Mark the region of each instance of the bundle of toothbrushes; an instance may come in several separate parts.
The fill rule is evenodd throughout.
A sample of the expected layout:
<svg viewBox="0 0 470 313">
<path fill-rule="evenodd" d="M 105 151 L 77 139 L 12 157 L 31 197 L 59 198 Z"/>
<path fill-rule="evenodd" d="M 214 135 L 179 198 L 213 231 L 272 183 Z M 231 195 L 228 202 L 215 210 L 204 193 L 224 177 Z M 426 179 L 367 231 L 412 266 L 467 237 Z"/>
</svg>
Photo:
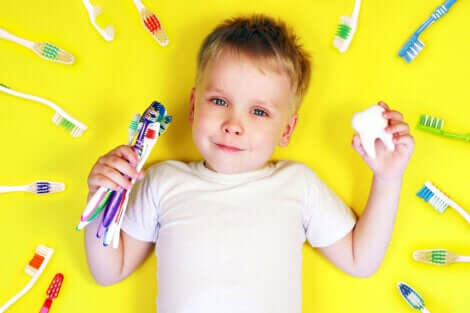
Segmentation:
<svg viewBox="0 0 470 313">
<path fill-rule="evenodd" d="M 87 204 L 81 218 L 76 230 L 81 230 L 97 217 L 101 215 L 101 221 L 98 228 L 97 234 L 97 238 L 103 237 L 103 245 L 107 246 L 112 242 L 113 248 L 117 248 L 119 244 L 119 238 L 120 230 L 127 206 L 131 189 L 127 190 L 121 188 L 116 191 L 104 187 L 100 187 Z M 141 118 L 139 114 L 135 115 L 129 127 L 129 138 L 128 143 L 138 155 L 139 159 L 136 169 L 140 171 L 145 163 L 160 135 L 165 132 L 173 117 L 166 115 L 165 107 L 160 103 L 155 100 L 147 109 Z M 130 183 L 135 184 L 135 178 Z M 104 214 L 100 215 L 101 211 Z"/>
</svg>

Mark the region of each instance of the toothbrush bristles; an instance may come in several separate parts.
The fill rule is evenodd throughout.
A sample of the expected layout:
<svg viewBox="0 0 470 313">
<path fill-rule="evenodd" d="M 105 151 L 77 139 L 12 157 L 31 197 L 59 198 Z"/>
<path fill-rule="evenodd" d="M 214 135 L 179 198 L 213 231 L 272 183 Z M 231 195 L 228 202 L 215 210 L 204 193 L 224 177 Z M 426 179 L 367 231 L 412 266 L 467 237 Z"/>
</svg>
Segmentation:
<svg viewBox="0 0 470 313">
<path fill-rule="evenodd" d="M 80 137 L 82 134 L 84 130 L 78 126 L 73 123 L 69 121 L 57 112 L 56 113 L 53 118 L 53 122 L 57 125 L 62 127 L 68 131 L 73 137 Z"/>
<path fill-rule="evenodd" d="M 417 261 L 430 264 L 438 265 L 442 266 L 443 265 L 447 265 L 456 261 L 457 256 L 453 253 L 444 249 L 435 249 L 431 250 L 418 250 L 413 253 L 413 258 Z"/>
<path fill-rule="evenodd" d="M 26 273 L 31 276 L 34 276 L 41 266 L 47 257 L 53 254 L 54 250 L 50 248 L 48 248 L 42 245 L 39 245 L 36 249 L 35 254 L 29 263 L 26 265 L 25 270 Z"/>
<path fill-rule="evenodd" d="M 418 191 L 417 196 L 420 197 L 431 204 L 439 213 L 444 213 L 447 208 L 451 202 L 449 198 L 445 195 L 436 187 L 430 182 L 426 182 L 424 186 Z"/>
<path fill-rule="evenodd" d="M 440 118 L 435 117 L 428 115 L 421 115 L 420 118 L 420 124 L 424 126 L 433 128 L 438 129 L 443 129 L 444 124 L 444 120 Z"/>
<path fill-rule="evenodd" d="M 421 51 L 424 47 L 424 43 L 419 40 L 416 36 L 413 36 L 409 41 L 405 43 L 405 44 L 399 52 L 399 56 L 404 58 L 407 63 L 408 63 L 415 59 L 416 57 Z"/>
<path fill-rule="evenodd" d="M 33 184 L 32 192 L 42 195 L 43 194 L 48 194 L 60 192 L 64 190 L 65 189 L 65 185 L 63 183 L 53 182 L 41 181 L 37 182 Z"/>
<path fill-rule="evenodd" d="M 169 40 L 168 36 L 166 32 L 163 28 L 159 20 L 155 14 L 147 9 L 142 9 L 141 14 L 142 21 L 145 27 L 159 44 L 162 46 L 164 46 L 168 45 Z"/>
<path fill-rule="evenodd" d="M 333 43 L 334 47 L 335 47 L 342 53 L 346 52 L 352 40 L 355 30 L 355 26 L 356 28 L 355 22 L 351 17 L 347 16 L 342 16 L 339 23 L 335 37 Z"/>
<path fill-rule="evenodd" d="M 35 44 L 33 49 L 36 53 L 42 57 L 47 59 L 53 61 L 66 64 L 72 64 L 74 61 L 74 56 L 69 53 L 52 44 L 45 42 L 39 42 Z"/>
<path fill-rule="evenodd" d="M 346 40 L 348 37 L 350 33 L 352 28 L 349 26 L 345 24 L 339 24 L 336 35 L 341 38 Z"/>
</svg>

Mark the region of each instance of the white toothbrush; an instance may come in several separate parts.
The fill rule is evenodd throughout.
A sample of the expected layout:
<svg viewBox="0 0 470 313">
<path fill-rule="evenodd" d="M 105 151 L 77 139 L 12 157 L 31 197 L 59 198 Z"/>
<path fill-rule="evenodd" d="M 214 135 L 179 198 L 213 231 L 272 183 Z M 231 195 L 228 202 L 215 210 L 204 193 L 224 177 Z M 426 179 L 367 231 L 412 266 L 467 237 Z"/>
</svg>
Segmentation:
<svg viewBox="0 0 470 313">
<path fill-rule="evenodd" d="M 41 103 L 46 105 L 56 111 L 52 121 L 57 125 L 61 126 L 67 130 L 73 137 L 77 137 L 81 136 L 84 131 L 88 128 L 87 126 L 71 116 L 56 104 L 48 100 L 39 97 L 26 94 L 19 92 L 0 84 L 0 91 L 17 97 Z"/>
<path fill-rule="evenodd" d="M 360 12 L 361 0 L 356 0 L 352 16 L 341 16 L 340 21 L 335 38 L 333 44 L 338 50 L 342 53 L 346 52 L 350 44 L 355 33 L 357 28 L 359 12 Z"/>
<path fill-rule="evenodd" d="M 112 41 L 114 38 L 115 31 L 113 26 L 109 25 L 107 26 L 103 29 L 97 24 L 96 20 L 98 16 L 102 13 L 102 8 L 96 5 L 92 5 L 89 0 L 82 0 L 83 3 L 88 12 L 89 17 L 90 21 L 93 26 L 103 38 L 107 41 Z"/>
<path fill-rule="evenodd" d="M 461 207 L 454 201 L 447 196 L 440 190 L 434 185 L 431 182 L 427 181 L 423 187 L 418 191 L 417 196 L 423 199 L 436 209 L 441 214 L 445 212 L 448 207 L 450 207 L 457 211 L 469 224 L 470 222 L 470 214 Z"/>
<path fill-rule="evenodd" d="M 0 313 L 4 312 L 13 304 L 19 299 L 23 296 L 32 288 L 39 278 L 50 260 L 55 250 L 42 245 L 39 245 L 36 249 L 35 255 L 25 268 L 26 273 L 31 276 L 31 278 L 27 285 L 12 298 L 0 307 Z"/>
<path fill-rule="evenodd" d="M 74 64 L 74 56 L 64 50 L 59 48 L 51 43 L 43 42 L 33 42 L 19 37 L 12 34 L 1 28 L 0 29 L 0 39 L 3 39 L 11 41 L 23 46 L 31 50 L 41 57 L 48 60 L 60 63 L 67 64 Z"/>
<path fill-rule="evenodd" d="M 38 194 L 49 194 L 63 191 L 65 188 L 65 184 L 60 182 L 39 181 L 28 185 L 18 186 L 0 186 L 0 193 L 17 192 L 28 192 Z"/>
</svg>

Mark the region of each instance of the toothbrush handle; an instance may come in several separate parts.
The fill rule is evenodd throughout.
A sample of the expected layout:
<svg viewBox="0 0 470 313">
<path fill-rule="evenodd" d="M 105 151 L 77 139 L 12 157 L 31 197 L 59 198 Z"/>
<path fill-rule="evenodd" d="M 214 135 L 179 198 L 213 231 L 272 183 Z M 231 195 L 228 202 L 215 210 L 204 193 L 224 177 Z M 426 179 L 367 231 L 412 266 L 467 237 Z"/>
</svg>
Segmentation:
<svg viewBox="0 0 470 313">
<path fill-rule="evenodd" d="M 444 4 L 436 8 L 431 15 L 419 28 L 416 32 L 416 36 L 420 34 L 432 24 L 445 15 L 457 0 L 447 0 Z"/>
<path fill-rule="evenodd" d="M 1 91 L 14 96 L 32 101 L 41 103 L 48 106 L 49 107 L 54 110 L 68 120 L 83 129 L 86 130 L 88 127 L 84 124 L 71 116 L 56 104 L 46 99 L 31 95 L 20 92 L 4 86 L 0 85 L 0 91 Z"/>
<path fill-rule="evenodd" d="M 458 256 L 456 260 L 456 262 L 470 262 L 470 256 Z"/>
<path fill-rule="evenodd" d="M 460 139 L 466 141 L 470 141 L 470 133 L 466 134 L 459 134 L 447 132 L 444 132 L 443 135 L 450 138 Z"/>
<path fill-rule="evenodd" d="M 145 9 L 145 7 L 142 2 L 141 0 L 133 0 L 133 1 L 139 12 L 144 9 Z"/>
<path fill-rule="evenodd" d="M 470 225 L 470 214 L 467 212 L 462 208 L 454 202 L 449 205 L 456 210 Z"/>
<path fill-rule="evenodd" d="M 357 0 L 355 1 L 355 5 L 354 7 L 352 16 L 353 20 L 357 22 L 358 17 L 359 15 L 361 4 L 361 0 Z"/>
<path fill-rule="evenodd" d="M 48 106 L 54 110 L 62 114 L 66 113 L 54 103 L 46 99 L 41 98 L 36 96 L 29 95 L 12 89 L 1 86 L 0 87 L 0 91 L 2 91 L 11 95 L 21 98 L 37 102 L 44 104 Z"/>
<path fill-rule="evenodd" d="M 420 311 L 423 313 L 429 313 L 431 312 L 426 309 L 428 308 L 423 307 Z"/>
<path fill-rule="evenodd" d="M 470 133 L 464 134 L 459 134 L 445 131 L 441 129 L 434 128 L 426 126 L 418 125 L 417 128 L 434 134 L 439 135 L 450 138 L 463 140 L 466 141 L 470 141 Z"/>
<path fill-rule="evenodd" d="M 8 40 L 19 44 L 30 49 L 33 49 L 34 47 L 34 42 L 29 41 L 14 35 L 10 33 L 5 30 L 0 28 L 0 38 Z"/>
<path fill-rule="evenodd" d="M 470 141 L 470 133 L 468 134 L 461 134 L 449 132 L 442 130 L 438 129 L 437 131 L 438 131 L 437 133 L 442 135 L 442 136 L 450 138 L 463 140 L 466 141 Z"/>
<path fill-rule="evenodd" d="M 0 193 L 17 192 L 21 192 L 28 191 L 28 185 L 24 185 L 26 186 L 0 186 Z"/>
<path fill-rule="evenodd" d="M 443 7 L 447 8 L 445 9 L 448 10 L 454 5 L 457 0 L 447 0 L 443 5 Z"/>
<path fill-rule="evenodd" d="M 51 298 L 47 298 L 44 303 L 39 313 L 48 313 L 50 309 L 50 307 L 52 304 L 52 300 Z"/>
</svg>

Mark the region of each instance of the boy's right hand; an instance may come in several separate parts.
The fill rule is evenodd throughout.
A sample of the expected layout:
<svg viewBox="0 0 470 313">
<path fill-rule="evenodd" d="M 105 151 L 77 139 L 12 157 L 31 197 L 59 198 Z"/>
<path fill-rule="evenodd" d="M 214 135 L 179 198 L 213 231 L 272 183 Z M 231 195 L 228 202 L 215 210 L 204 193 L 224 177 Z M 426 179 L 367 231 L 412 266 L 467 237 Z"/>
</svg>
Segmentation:
<svg viewBox="0 0 470 313">
<path fill-rule="evenodd" d="M 143 171 L 139 172 L 135 169 L 135 166 L 138 162 L 138 156 L 130 146 L 123 145 L 116 148 L 99 158 L 93 167 L 88 177 L 88 186 L 90 194 L 94 193 L 101 187 L 105 187 L 113 190 L 117 190 L 121 187 L 125 189 L 129 189 L 133 186 L 130 181 L 125 175 L 138 180 L 144 177 Z"/>
</svg>

